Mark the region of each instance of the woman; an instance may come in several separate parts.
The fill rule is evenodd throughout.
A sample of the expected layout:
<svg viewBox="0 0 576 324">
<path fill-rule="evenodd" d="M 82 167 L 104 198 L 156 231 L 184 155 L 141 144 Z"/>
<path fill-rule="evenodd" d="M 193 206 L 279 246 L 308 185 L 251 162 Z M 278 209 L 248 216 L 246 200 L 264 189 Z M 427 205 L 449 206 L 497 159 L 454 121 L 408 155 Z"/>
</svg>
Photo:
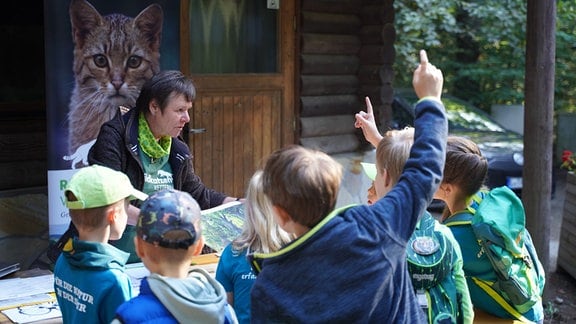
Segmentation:
<svg viewBox="0 0 576 324">
<path fill-rule="evenodd" d="M 102 126 L 95 143 L 90 150 L 88 158 L 90 164 L 99 164 L 126 173 L 134 187 L 148 194 L 164 189 L 171 188 L 190 193 L 203 210 L 237 199 L 206 187 L 194 172 L 191 153 L 187 145 L 180 137 L 183 128 L 190 120 L 188 111 L 191 107 L 196 94 L 193 82 L 179 71 L 161 71 L 143 85 L 135 107 L 126 112 L 122 107 L 114 118 Z M 132 253 L 128 263 L 140 261 L 134 251 L 135 226 L 140 209 L 136 206 L 130 206 L 128 213 L 128 225 L 121 239 L 112 243 L 123 250 Z"/>
</svg>

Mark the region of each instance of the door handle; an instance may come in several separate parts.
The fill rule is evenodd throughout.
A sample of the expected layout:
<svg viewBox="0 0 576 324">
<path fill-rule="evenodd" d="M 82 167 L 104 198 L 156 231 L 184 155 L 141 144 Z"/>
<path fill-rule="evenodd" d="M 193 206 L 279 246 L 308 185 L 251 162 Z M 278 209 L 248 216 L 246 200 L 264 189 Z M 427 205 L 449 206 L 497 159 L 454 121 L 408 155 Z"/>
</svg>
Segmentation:
<svg viewBox="0 0 576 324">
<path fill-rule="evenodd" d="M 207 132 L 205 128 L 191 128 L 193 129 L 189 129 L 189 133 L 194 134 L 199 134 Z"/>
</svg>

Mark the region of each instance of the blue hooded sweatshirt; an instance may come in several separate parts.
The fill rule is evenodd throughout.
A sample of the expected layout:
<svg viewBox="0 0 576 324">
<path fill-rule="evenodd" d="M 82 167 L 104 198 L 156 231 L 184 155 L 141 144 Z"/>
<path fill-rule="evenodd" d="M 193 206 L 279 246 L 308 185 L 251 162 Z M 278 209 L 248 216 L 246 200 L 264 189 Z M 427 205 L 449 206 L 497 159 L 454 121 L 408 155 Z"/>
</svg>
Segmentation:
<svg viewBox="0 0 576 324">
<path fill-rule="evenodd" d="M 62 313 L 63 323 L 109 323 L 114 317 L 116 308 L 132 297 L 132 287 L 129 277 L 123 270 L 129 254 L 107 244 L 70 239 L 66 244 L 56 263 L 54 270 L 54 286 L 58 303 Z"/>
</svg>

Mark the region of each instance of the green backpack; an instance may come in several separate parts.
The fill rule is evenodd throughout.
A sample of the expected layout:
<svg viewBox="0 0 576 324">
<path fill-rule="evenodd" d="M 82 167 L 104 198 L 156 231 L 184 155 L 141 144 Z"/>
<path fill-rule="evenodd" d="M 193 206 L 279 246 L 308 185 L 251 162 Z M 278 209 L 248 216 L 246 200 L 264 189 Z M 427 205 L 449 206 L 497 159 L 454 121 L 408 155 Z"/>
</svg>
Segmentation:
<svg viewBox="0 0 576 324">
<path fill-rule="evenodd" d="M 426 314 L 430 324 L 443 323 L 456 323 L 462 322 L 461 318 L 460 301 L 461 296 L 457 293 L 455 281 L 452 271 L 453 246 L 443 233 L 435 230 L 436 220 L 426 211 L 408 242 L 407 249 L 407 260 L 410 277 L 420 303 Z"/>
<path fill-rule="evenodd" d="M 478 241 L 497 275 L 497 279 L 493 282 L 473 277 L 472 280 L 513 316 L 520 320 L 524 319 L 522 314 L 530 310 L 536 303 L 541 301 L 545 283 L 545 273 L 538 257 L 530 235 L 525 226 L 525 212 L 521 201 L 513 191 L 506 186 L 495 188 L 490 191 L 481 191 L 473 197 L 473 202 L 468 208 L 469 213 L 458 214 L 451 217 L 444 224 L 448 226 L 470 224 Z"/>
</svg>

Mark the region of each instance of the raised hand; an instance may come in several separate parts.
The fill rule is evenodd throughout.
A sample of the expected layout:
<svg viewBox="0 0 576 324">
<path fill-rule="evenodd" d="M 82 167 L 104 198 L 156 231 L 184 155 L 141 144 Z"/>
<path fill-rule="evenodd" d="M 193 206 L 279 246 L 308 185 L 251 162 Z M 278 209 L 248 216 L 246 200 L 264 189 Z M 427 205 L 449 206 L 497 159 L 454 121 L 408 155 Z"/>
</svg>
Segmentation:
<svg viewBox="0 0 576 324">
<path fill-rule="evenodd" d="M 428 97 L 434 97 L 440 100 L 442 92 L 443 82 L 443 76 L 441 70 L 437 69 L 433 64 L 429 63 L 427 55 L 425 50 L 420 50 L 420 63 L 414 72 L 413 77 L 413 85 L 415 92 L 419 98 Z"/>
<path fill-rule="evenodd" d="M 373 112 L 373 108 L 371 103 L 369 97 L 365 97 L 366 106 L 367 112 L 361 111 L 355 115 L 355 122 L 354 126 L 357 128 L 361 128 L 364 136 L 366 140 L 376 147 L 382 138 L 382 136 L 379 132 L 376 125 L 374 116 Z"/>
</svg>

